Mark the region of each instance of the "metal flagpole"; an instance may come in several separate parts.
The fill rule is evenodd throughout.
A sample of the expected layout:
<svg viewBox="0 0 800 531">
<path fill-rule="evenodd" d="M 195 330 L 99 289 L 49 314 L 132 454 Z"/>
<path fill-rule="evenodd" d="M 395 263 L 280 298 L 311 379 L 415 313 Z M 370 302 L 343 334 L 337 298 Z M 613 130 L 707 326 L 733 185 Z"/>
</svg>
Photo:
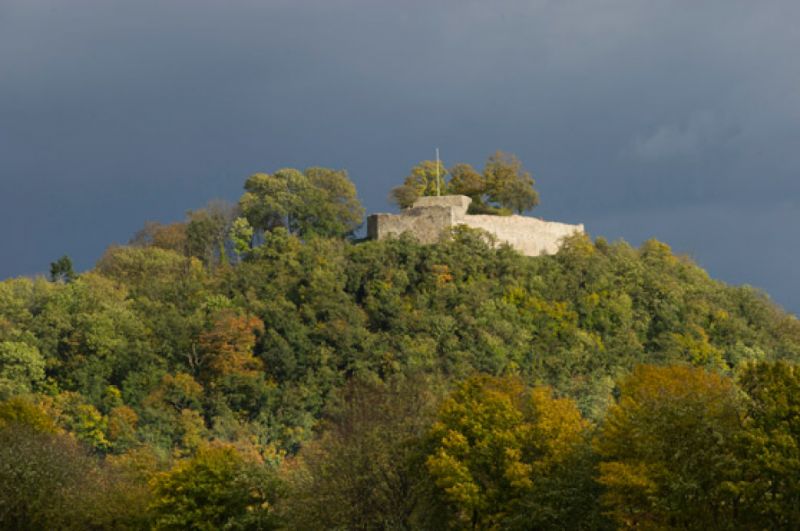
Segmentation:
<svg viewBox="0 0 800 531">
<path fill-rule="evenodd" d="M 437 196 L 440 196 L 440 186 L 439 165 L 439 148 L 436 148 L 436 186 Z"/>
</svg>

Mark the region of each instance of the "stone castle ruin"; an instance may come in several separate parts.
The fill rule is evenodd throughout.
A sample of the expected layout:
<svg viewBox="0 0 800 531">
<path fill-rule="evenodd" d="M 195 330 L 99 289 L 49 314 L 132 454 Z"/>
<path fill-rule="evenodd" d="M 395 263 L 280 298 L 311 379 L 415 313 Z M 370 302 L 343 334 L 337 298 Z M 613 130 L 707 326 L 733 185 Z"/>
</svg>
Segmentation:
<svg viewBox="0 0 800 531">
<path fill-rule="evenodd" d="M 369 216 L 367 222 L 367 234 L 370 239 L 383 239 L 391 235 L 398 236 L 405 232 L 410 232 L 422 243 L 428 244 L 438 242 L 444 233 L 456 226 L 461 225 L 483 230 L 493 235 L 499 243 L 507 243 L 524 255 L 531 256 L 557 253 L 564 238 L 577 233 L 584 233 L 584 226 L 545 221 L 537 218 L 517 215 L 506 216 L 488 215 L 474 215 L 466 214 L 471 201 L 470 197 L 459 195 L 447 196 L 428 196 L 419 198 L 411 208 L 403 210 L 400 214 L 374 214 Z"/>
</svg>

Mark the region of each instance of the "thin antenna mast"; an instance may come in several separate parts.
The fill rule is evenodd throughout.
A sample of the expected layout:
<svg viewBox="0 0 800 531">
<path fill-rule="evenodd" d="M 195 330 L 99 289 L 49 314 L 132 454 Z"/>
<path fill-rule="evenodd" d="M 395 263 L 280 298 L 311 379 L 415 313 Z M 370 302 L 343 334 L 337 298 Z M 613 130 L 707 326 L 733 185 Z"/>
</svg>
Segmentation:
<svg viewBox="0 0 800 531">
<path fill-rule="evenodd" d="M 440 196 L 440 186 L 439 165 L 439 148 L 436 148 L 436 186 L 437 196 Z"/>
</svg>

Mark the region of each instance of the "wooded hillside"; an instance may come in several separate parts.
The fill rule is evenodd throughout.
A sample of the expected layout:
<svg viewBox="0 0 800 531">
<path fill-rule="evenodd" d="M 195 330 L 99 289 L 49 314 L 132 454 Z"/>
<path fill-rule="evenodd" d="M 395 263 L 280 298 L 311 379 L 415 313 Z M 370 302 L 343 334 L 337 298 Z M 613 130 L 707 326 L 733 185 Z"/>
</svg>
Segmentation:
<svg viewBox="0 0 800 531">
<path fill-rule="evenodd" d="M 111 246 L 93 270 L 77 275 L 8 279 L 0 284 L 0 525 L 5 528 L 387 529 L 676 528 L 791 528 L 800 525 L 800 330 L 800 323 L 755 289 L 724 285 L 658 240 L 638 247 L 575 235 L 556 256 L 524 257 L 507 247 L 494 248 L 480 232 L 459 228 L 437 245 L 424 246 L 407 237 L 382 241 L 356 241 L 349 236 L 363 212 L 345 172 L 316 168 L 251 176 L 239 207 L 216 204 L 190 213 L 184 223 L 149 224 L 126 246 Z"/>
</svg>

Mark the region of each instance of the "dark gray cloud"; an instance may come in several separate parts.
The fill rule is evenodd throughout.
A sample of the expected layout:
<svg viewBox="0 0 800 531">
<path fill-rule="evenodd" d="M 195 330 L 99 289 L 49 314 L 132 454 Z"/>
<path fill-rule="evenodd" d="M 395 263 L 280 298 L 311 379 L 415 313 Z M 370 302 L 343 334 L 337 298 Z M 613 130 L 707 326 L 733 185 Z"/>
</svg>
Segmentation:
<svg viewBox="0 0 800 531">
<path fill-rule="evenodd" d="M 439 146 L 446 161 L 480 162 L 498 147 L 517 153 L 536 175 L 543 200 L 538 216 L 585 223 L 592 234 L 638 242 L 655 236 L 696 259 L 716 278 L 761 287 L 794 312 L 800 311 L 800 285 L 793 274 L 800 221 L 800 74 L 797 2 L 595 0 L 591 1 L 309 1 L 1 0 L 0 5 L 0 222 L 4 228 L 0 253 L 0 277 L 44 271 L 60 254 L 69 253 L 81 268 L 89 268 L 109 242 L 124 242 L 147 219 L 171 220 L 215 197 L 236 198 L 247 174 L 287 166 L 327 165 L 349 169 L 369 210 L 387 210 L 386 193 L 412 165 Z"/>
</svg>

